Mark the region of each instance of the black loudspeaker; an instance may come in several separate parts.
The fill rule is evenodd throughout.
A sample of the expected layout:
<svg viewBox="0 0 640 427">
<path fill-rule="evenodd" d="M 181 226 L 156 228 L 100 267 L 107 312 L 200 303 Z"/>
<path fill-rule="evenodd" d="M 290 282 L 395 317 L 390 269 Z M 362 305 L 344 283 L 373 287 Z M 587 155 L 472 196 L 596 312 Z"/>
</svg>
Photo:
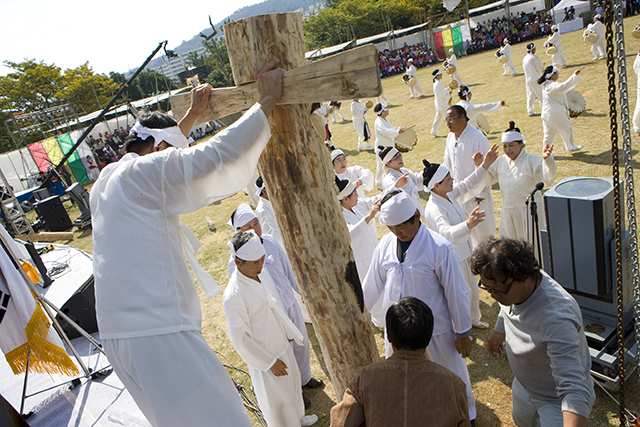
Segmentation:
<svg viewBox="0 0 640 427">
<path fill-rule="evenodd" d="M 66 315 L 74 322 L 84 330 L 90 334 L 98 331 L 95 307 L 95 301 L 94 280 L 93 275 L 85 284 L 81 286 L 67 302 L 61 307 L 61 311 Z M 58 314 L 56 317 L 65 333 L 71 340 L 81 335 Z"/>
<path fill-rule="evenodd" d="M 59 196 L 53 196 L 39 202 L 35 205 L 35 209 L 46 230 L 51 232 L 64 231 L 69 229 L 72 227 L 72 223 L 67 213 Z"/>
<path fill-rule="evenodd" d="M 24 419 L 1 394 L 0 396 L 0 426 L 7 427 L 29 427 L 29 425 Z"/>
</svg>

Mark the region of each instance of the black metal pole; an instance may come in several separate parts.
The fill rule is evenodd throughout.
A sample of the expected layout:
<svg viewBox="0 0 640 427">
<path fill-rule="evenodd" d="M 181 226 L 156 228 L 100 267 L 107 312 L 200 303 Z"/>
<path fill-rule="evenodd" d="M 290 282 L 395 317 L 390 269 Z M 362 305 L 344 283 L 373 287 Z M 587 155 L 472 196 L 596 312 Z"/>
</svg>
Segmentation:
<svg viewBox="0 0 640 427">
<path fill-rule="evenodd" d="M 63 165 L 93 129 L 97 123 L 101 120 L 108 111 L 115 103 L 118 98 L 129 86 L 145 68 L 161 48 L 168 42 L 166 40 L 160 43 L 157 47 L 131 77 L 119 90 L 96 118 L 94 119 L 68 153 L 66 154 L 55 168 L 56 169 Z M 45 177 L 39 188 L 44 188 L 49 182 L 52 176 L 52 172 L 49 172 Z"/>
</svg>

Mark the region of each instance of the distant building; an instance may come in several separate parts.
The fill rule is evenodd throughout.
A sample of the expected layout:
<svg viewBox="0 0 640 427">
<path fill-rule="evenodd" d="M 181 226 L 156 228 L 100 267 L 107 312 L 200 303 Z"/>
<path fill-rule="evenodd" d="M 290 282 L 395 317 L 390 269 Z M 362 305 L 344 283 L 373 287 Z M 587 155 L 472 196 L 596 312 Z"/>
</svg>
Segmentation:
<svg viewBox="0 0 640 427">
<path fill-rule="evenodd" d="M 181 79 L 179 78 L 179 74 L 187 70 L 189 66 L 186 61 L 189 53 L 196 52 L 202 56 L 205 52 L 205 47 L 203 46 L 198 47 L 198 48 L 178 53 L 176 51 L 177 57 L 169 58 L 163 55 L 161 64 L 150 68 L 164 75 L 178 84 L 181 83 Z"/>
</svg>

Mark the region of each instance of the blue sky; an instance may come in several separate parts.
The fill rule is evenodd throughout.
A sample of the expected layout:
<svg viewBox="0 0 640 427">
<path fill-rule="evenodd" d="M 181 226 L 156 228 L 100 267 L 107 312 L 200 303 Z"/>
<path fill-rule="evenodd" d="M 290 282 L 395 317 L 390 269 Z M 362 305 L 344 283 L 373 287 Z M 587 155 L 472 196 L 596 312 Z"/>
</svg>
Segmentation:
<svg viewBox="0 0 640 427">
<path fill-rule="evenodd" d="M 63 69 L 76 67 L 88 60 L 95 72 L 106 74 L 110 71 L 124 72 L 140 65 L 162 40 L 168 40 L 168 48 L 172 48 L 189 39 L 208 26 L 208 15 L 212 16 L 212 22 L 217 23 L 240 8 L 257 3 L 262 0 L 236 0 L 232 1 L 212 0 L 169 1 L 111 0 L 107 2 L 95 2 L 84 0 L 0 0 L 0 75 L 5 75 L 12 71 L 1 65 L 3 61 L 21 62 L 25 58 L 43 60 L 47 63 L 54 63 Z"/>
</svg>

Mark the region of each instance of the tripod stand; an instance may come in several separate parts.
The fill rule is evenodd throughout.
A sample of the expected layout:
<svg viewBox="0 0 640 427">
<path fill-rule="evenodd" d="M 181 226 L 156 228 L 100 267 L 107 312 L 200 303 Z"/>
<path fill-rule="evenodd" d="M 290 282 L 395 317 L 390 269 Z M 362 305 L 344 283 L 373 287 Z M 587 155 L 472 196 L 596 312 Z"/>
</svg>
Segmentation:
<svg viewBox="0 0 640 427">
<path fill-rule="evenodd" d="M 55 316 L 54 312 L 62 318 L 82 336 L 93 345 L 96 349 L 105 354 L 100 343 L 93 338 L 90 334 L 85 331 L 70 318 L 40 293 L 19 263 L 17 256 L 11 248 L 7 240 L 9 237 L 4 229 L 0 229 L 0 245 L 16 270 L 30 289 L 36 300 L 50 319 L 55 331 L 71 352 L 80 366 L 82 370 L 81 376 L 67 382 L 55 386 L 51 388 L 55 388 L 70 383 L 75 386 L 80 384 L 80 378 L 90 378 L 95 379 L 102 376 L 107 375 L 112 371 L 109 367 L 96 372 L 92 372 L 81 359 L 77 351 L 63 330 Z M 25 401 L 27 397 L 32 397 L 26 395 L 30 362 L 31 360 L 31 351 L 29 350 L 27 356 L 26 368 L 21 400 L 20 413 L 23 413 Z"/>
</svg>

